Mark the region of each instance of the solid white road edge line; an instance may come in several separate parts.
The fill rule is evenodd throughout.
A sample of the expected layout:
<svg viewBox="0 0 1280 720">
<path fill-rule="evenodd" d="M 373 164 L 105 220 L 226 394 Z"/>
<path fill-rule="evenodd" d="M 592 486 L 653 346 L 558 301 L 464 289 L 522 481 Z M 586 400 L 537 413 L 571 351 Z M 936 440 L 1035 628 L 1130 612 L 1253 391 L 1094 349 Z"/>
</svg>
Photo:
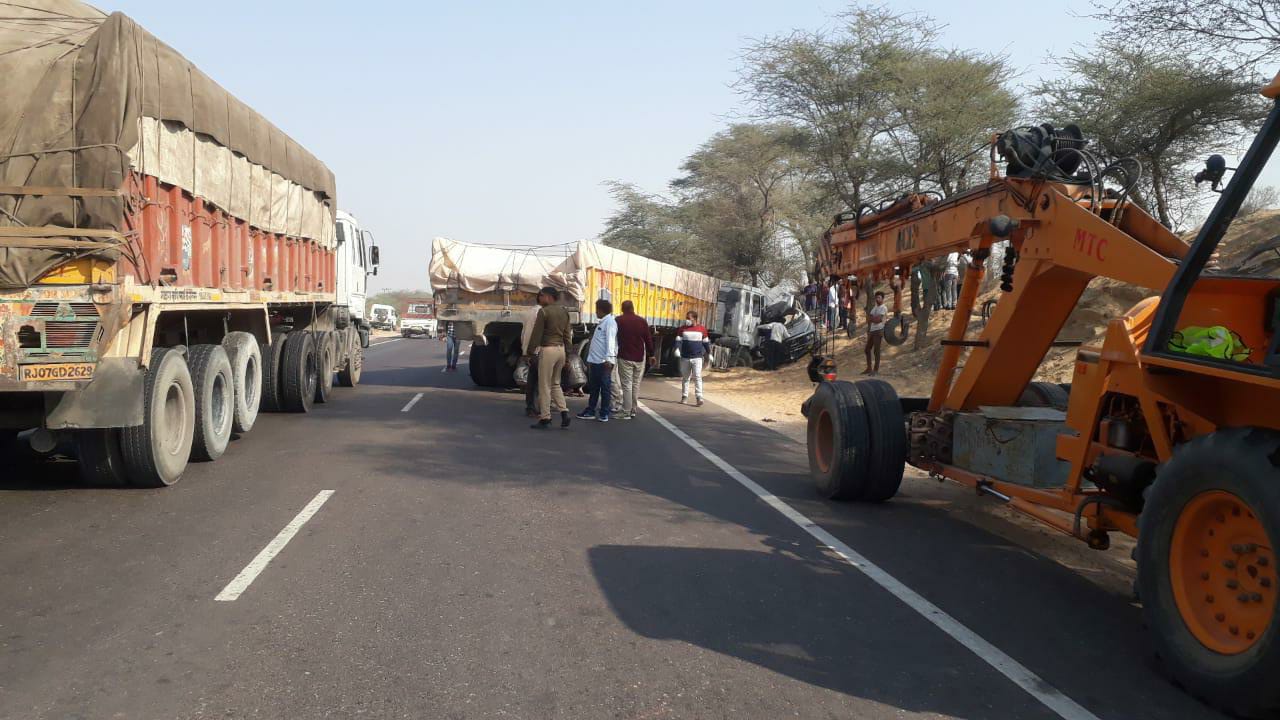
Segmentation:
<svg viewBox="0 0 1280 720">
<path fill-rule="evenodd" d="M 370 344 L 370 349 L 376 347 L 401 341 L 404 338 L 392 338 L 394 339 L 389 339 L 378 342 L 374 342 Z"/>
<path fill-rule="evenodd" d="M 294 536 L 316 513 L 334 493 L 334 490 L 323 490 L 305 506 L 257 556 L 215 597 L 215 601 L 229 602 L 234 601 L 242 594 L 271 561 L 290 541 Z"/>
<path fill-rule="evenodd" d="M 423 397 L 423 393 L 417 393 L 401 410 L 402 413 L 406 413 L 410 411 Z"/>
<path fill-rule="evenodd" d="M 942 610 L 758 484 L 643 403 L 638 403 L 642 410 L 717 467 L 785 517 L 860 571 L 871 580 L 894 596 L 1065 720 L 1099 720 L 1096 716 Z"/>
</svg>

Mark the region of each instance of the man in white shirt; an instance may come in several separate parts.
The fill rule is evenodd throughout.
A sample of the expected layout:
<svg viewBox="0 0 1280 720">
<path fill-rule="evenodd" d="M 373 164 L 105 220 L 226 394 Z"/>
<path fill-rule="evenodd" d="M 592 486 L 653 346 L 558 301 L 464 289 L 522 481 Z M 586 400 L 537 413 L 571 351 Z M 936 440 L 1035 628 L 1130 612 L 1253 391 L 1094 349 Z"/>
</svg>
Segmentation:
<svg viewBox="0 0 1280 720">
<path fill-rule="evenodd" d="M 827 329 L 833 332 L 837 329 L 839 312 L 840 300 L 837 276 L 832 275 L 828 286 L 826 307 Z"/>
<path fill-rule="evenodd" d="M 863 374 L 874 376 L 878 374 L 881 356 L 881 346 L 888 313 L 887 307 L 884 303 L 885 296 L 884 292 L 875 292 L 875 306 L 868 311 L 868 338 L 865 351 L 867 362 L 867 367 Z"/>
<path fill-rule="evenodd" d="M 587 408 L 577 417 L 584 420 L 597 420 L 608 423 L 612 402 L 612 382 L 613 370 L 617 363 L 618 348 L 616 320 L 612 314 L 612 306 L 610 301 L 602 299 L 596 301 L 596 311 L 598 322 L 590 342 L 587 360 L 589 375 L 588 383 L 591 388 Z"/>
<path fill-rule="evenodd" d="M 960 256 L 958 252 L 953 252 L 947 255 L 942 281 L 942 291 L 941 304 L 944 309 L 954 310 L 957 302 L 957 285 L 959 274 Z"/>
<path fill-rule="evenodd" d="M 763 338 L 762 349 L 766 370 L 775 371 L 785 360 L 785 347 L 784 343 L 789 337 L 789 331 L 783 322 L 762 323 L 758 328 L 759 333 Z"/>
</svg>

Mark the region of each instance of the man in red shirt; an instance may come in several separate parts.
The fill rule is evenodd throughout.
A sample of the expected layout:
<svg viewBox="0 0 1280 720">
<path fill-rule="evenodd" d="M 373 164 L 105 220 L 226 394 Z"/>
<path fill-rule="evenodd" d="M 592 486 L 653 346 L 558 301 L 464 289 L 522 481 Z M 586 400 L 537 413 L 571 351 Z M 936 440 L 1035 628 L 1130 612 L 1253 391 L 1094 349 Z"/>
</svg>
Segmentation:
<svg viewBox="0 0 1280 720">
<path fill-rule="evenodd" d="M 621 419 L 626 420 L 634 419 L 639 389 L 646 367 L 655 363 L 654 350 L 655 346 L 652 332 L 644 318 L 635 314 L 633 302 L 628 300 L 621 304 L 622 315 L 617 318 L 618 369 L 622 390 L 622 406 Z"/>
</svg>

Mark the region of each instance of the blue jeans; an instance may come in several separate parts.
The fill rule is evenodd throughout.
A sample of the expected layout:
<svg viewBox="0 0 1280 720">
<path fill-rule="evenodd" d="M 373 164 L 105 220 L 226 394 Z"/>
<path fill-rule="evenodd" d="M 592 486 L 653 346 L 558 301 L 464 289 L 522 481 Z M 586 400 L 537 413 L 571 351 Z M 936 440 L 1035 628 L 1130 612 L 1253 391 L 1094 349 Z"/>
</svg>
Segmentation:
<svg viewBox="0 0 1280 720">
<path fill-rule="evenodd" d="M 458 360 L 459 350 L 459 341 L 454 337 L 450 336 L 446 336 L 446 363 L 448 368 L 456 368 Z"/>
<path fill-rule="evenodd" d="M 589 367 L 589 383 L 591 390 L 586 411 L 593 414 L 599 406 L 598 416 L 604 418 L 609 416 L 612 393 L 612 372 L 606 368 L 605 363 L 591 363 Z"/>
</svg>

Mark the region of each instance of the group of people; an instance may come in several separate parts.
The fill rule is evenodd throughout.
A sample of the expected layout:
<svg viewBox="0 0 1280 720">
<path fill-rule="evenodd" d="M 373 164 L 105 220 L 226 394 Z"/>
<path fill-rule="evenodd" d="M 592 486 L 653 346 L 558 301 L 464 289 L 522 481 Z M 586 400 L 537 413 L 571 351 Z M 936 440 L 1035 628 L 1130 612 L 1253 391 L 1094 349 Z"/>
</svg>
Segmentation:
<svg viewBox="0 0 1280 720">
<path fill-rule="evenodd" d="M 628 421 L 636 417 L 639 390 L 645 371 L 658 363 L 654 335 L 646 320 L 636 313 L 633 302 L 628 300 L 621 303 L 621 315 L 615 316 L 611 300 L 601 299 L 595 303 L 597 322 L 588 346 L 587 367 L 588 405 L 576 418 L 607 423 L 613 417 Z M 551 428 L 554 413 L 559 413 L 561 428 L 569 428 L 571 419 L 561 380 L 565 366 L 573 349 L 573 333 L 568 310 L 559 303 L 560 295 L 554 287 L 543 287 L 537 297 L 538 305 L 526 322 L 522 342 L 524 358 L 529 364 L 529 376 L 526 386 L 526 412 L 538 420 L 530 427 L 540 430 Z M 707 329 L 698 323 L 698 314 L 690 310 L 676 339 L 682 374 L 682 403 L 687 403 L 691 384 L 697 407 L 703 404 L 702 369 L 711 347 Z"/>
<path fill-rule="evenodd" d="M 821 323 L 828 332 L 835 332 L 843 328 L 851 338 L 857 325 L 854 304 L 857 293 L 856 280 L 833 275 L 821 284 L 812 281 L 802 290 L 806 311 L 813 315 L 820 313 Z M 866 366 L 863 374 L 875 376 L 879 373 L 884 332 L 889 313 L 883 292 L 874 292 L 874 302 L 867 307 L 867 340 L 865 348 Z"/>
</svg>

